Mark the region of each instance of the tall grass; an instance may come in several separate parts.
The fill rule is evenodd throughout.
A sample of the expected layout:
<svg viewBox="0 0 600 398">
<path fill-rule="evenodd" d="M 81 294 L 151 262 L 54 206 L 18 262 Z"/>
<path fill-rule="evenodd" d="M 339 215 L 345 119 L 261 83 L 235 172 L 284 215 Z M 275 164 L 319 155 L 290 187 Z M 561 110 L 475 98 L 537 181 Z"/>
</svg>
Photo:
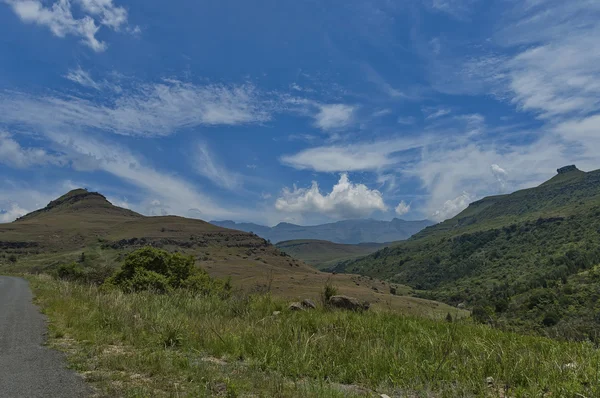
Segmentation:
<svg viewBox="0 0 600 398">
<path fill-rule="evenodd" d="M 63 344 L 79 370 L 102 380 L 101 387 L 107 394 L 139 395 L 206 396 L 222 394 L 233 396 L 252 392 L 261 396 L 348 396 L 375 391 L 391 395 L 450 397 L 508 396 L 521 397 L 549 397 L 600 396 L 598 380 L 599 353 L 589 343 L 563 343 L 538 337 L 517 335 L 467 323 L 435 321 L 403 316 L 387 312 L 353 313 L 322 309 L 300 312 L 286 312 L 286 303 L 268 295 L 236 296 L 226 299 L 196 296 L 186 293 L 155 295 L 148 293 L 124 294 L 117 291 L 103 292 L 98 289 L 40 277 L 30 277 L 38 302 L 50 318 L 56 344 Z M 222 389 L 215 392 L 215 383 Z"/>
</svg>

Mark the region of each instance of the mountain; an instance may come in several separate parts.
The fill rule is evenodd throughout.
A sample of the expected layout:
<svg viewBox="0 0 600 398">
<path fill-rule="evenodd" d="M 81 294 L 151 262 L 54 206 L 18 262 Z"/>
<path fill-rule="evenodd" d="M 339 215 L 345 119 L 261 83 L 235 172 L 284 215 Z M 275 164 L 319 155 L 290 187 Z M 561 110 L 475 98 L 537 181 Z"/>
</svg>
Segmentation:
<svg viewBox="0 0 600 398">
<path fill-rule="evenodd" d="M 301 260 L 319 269 L 330 267 L 334 265 L 338 262 L 364 256 L 382 248 L 387 244 L 373 243 L 364 243 L 351 245 L 347 244 L 342 244 L 319 240 L 294 240 L 280 242 L 276 244 L 277 248 L 293 257 Z"/>
<path fill-rule="evenodd" d="M 538 187 L 498 196 L 488 197 L 473 203 L 456 217 L 425 229 L 407 241 L 383 249 L 360 259 L 342 262 L 333 269 L 338 272 L 353 272 L 408 285 L 419 290 L 421 296 L 441 300 L 453 305 L 463 303 L 472 308 L 481 320 L 511 329 L 530 330 L 557 337 L 598 340 L 597 330 L 600 326 L 600 219 L 600 171 L 583 172 L 572 166 L 558 170 L 558 175 Z"/>
<path fill-rule="evenodd" d="M 192 255 L 197 259 L 196 264 L 205 269 L 213 276 L 223 278 L 230 277 L 237 288 L 248 290 L 270 290 L 273 294 L 289 298 L 317 298 L 328 280 L 334 283 L 342 293 L 372 302 L 376 306 L 380 303 L 391 303 L 392 308 L 414 314 L 433 313 L 444 316 L 449 308 L 445 305 L 422 299 L 389 294 L 391 284 L 354 275 L 334 275 L 321 272 L 279 250 L 264 239 L 249 233 L 220 227 L 201 220 L 172 216 L 149 217 L 113 205 L 100 193 L 76 189 L 51 202 L 45 207 L 28 214 L 11 223 L 0 224 L 0 272 L 16 272 L 51 273 L 61 265 L 76 261 L 84 266 L 86 275 L 94 282 L 99 282 L 113 273 L 126 253 L 148 245 Z"/>
<path fill-rule="evenodd" d="M 210 223 L 223 227 L 254 233 L 275 243 L 291 240 L 321 240 L 344 244 L 375 243 L 382 243 L 407 239 L 424 228 L 433 224 L 430 220 L 414 221 L 407 221 L 395 218 L 390 221 L 383 221 L 368 219 L 348 220 L 313 226 L 303 226 L 287 223 L 281 223 L 273 227 L 267 227 L 250 223 L 236 223 L 232 221 L 212 221 Z"/>
</svg>

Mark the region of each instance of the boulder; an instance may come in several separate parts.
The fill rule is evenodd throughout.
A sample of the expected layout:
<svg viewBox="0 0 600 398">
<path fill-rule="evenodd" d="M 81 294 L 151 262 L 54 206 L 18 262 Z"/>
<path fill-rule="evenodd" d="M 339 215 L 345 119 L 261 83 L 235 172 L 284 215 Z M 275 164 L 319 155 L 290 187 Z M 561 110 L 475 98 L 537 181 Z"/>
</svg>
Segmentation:
<svg viewBox="0 0 600 398">
<path fill-rule="evenodd" d="M 362 302 L 356 298 L 350 297 L 343 295 L 336 295 L 338 296 L 333 296 L 329 298 L 329 303 L 332 307 L 350 310 L 356 311 L 361 310 L 367 310 L 370 308 L 370 304 L 367 302 Z"/>
<path fill-rule="evenodd" d="M 312 300 L 308 299 L 304 299 L 301 304 L 302 304 L 303 307 L 307 309 L 316 309 L 317 307 L 315 303 Z"/>
<path fill-rule="evenodd" d="M 290 304 L 288 308 L 291 311 L 304 311 L 304 309 L 301 303 L 297 302 L 294 302 Z"/>
</svg>

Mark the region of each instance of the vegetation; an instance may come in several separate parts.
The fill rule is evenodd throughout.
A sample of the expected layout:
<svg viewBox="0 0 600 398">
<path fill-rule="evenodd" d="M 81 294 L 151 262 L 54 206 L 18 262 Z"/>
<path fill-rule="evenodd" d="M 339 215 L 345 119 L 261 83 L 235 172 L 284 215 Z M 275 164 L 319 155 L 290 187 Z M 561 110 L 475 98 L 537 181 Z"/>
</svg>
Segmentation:
<svg viewBox="0 0 600 398">
<path fill-rule="evenodd" d="M 444 301 L 453 305 L 463 303 L 472 308 L 474 319 L 512 330 L 533 331 L 555 337 L 598 341 L 597 331 L 600 326 L 600 294 L 597 289 L 600 273 L 597 267 L 600 262 L 600 172 L 586 173 L 577 172 L 560 175 L 539 187 L 505 196 L 487 198 L 475 203 L 456 217 L 436 226 L 428 228 L 409 241 L 384 249 L 357 261 L 347 261 L 333 269 L 337 271 L 359 273 L 409 285 L 418 290 L 420 296 Z"/>
<path fill-rule="evenodd" d="M 353 259 L 367 255 L 376 251 L 386 246 L 385 244 L 374 243 L 352 244 L 342 244 L 319 240 L 292 240 L 277 243 L 276 247 L 291 256 L 301 260 L 319 269 L 331 268 L 341 261 Z"/>
<path fill-rule="evenodd" d="M 121 268 L 105 282 L 105 286 L 113 286 L 119 288 L 125 292 L 134 292 L 148 290 L 158 293 L 166 293 L 176 289 L 184 288 L 205 294 L 209 294 L 214 292 L 225 293 L 231 289 L 231 285 L 212 278 L 203 270 L 195 266 L 195 259 L 191 256 L 185 256 L 179 253 L 170 253 L 164 250 L 151 247 L 145 247 L 132 252 L 126 257 Z"/>
<path fill-rule="evenodd" d="M 299 312 L 286 311 L 287 302 L 265 295 L 199 295 L 180 289 L 168 294 L 156 294 L 146 291 L 128 293 L 52 279 L 42 276 L 29 277 L 37 299 L 50 320 L 51 345 L 65 350 L 74 367 L 105 396 L 225 396 L 332 397 L 394 395 L 449 397 L 549 397 L 600 396 L 600 387 L 597 375 L 600 354 L 590 343 L 563 343 L 540 337 L 518 335 L 459 320 L 452 323 L 398 315 L 387 311 L 360 313 L 319 309 Z"/>
</svg>

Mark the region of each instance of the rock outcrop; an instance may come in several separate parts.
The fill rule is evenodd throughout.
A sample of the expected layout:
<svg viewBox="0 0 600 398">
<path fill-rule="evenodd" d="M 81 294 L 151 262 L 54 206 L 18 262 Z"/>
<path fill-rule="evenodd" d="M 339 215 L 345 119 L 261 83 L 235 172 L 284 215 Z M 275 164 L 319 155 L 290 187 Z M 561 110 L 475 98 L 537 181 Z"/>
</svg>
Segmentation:
<svg viewBox="0 0 600 398">
<path fill-rule="evenodd" d="M 559 174 L 563 174 L 575 171 L 579 171 L 577 167 L 574 165 L 571 165 L 567 166 L 557 169 L 557 173 Z"/>
<path fill-rule="evenodd" d="M 370 308 L 370 304 L 367 302 L 362 302 L 355 298 L 342 295 L 336 295 L 338 296 L 333 296 L 329 298 L 329 303 L 332 307 L 356 311 L 363 310 L 367 310 Z"/>
</svg>

